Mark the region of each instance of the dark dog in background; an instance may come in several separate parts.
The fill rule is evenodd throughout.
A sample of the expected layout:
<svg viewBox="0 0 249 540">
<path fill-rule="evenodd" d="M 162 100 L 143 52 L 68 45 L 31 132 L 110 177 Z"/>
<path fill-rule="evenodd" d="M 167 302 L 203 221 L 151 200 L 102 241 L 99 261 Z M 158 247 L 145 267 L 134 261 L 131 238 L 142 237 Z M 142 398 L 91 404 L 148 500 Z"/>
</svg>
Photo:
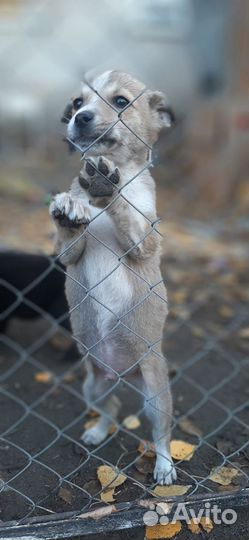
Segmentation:
<svg viewBox="0 0 249 540">
<path fill-rule="evenodd" d="M 31 319 L 42 317 L 42 311 L 46 312 L 52 317 L 57 320 L 59 319 L 59 325 L 67 331 L 71 332 L 71 328 L 68 313 L 68 306 L 64 290 L 65 282 L 64 267 L 58 260 L 55 267 L 51 263 L 53 256 L 49 258 L 44 255 L 40 255 L 11 251 L 0 251 L 0 332 L 4 333 L 7 329 L 8 324 L 12 318 Z"/>
</svg>

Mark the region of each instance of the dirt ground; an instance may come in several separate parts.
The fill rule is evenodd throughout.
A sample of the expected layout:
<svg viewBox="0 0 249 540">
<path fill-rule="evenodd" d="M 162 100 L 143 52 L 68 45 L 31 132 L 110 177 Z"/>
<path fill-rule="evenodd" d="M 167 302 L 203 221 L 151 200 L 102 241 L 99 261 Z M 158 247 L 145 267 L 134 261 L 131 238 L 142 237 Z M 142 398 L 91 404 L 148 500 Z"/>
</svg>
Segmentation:
<svg viewBox="0 0 249 540">
<path fill-rule="evenodd" d="M 239 490 L 249 483 L 249 446 L 248 442 L 249 380 L 248 362 L 249 342 L 248 311 L 249 290 L 248 237 L 241 222 L 230 217 L 219 222 L 203 224 L 180 218 L 170 219 L 163 224 L 162 232 L 166 234 L 162 264 L 163 274 L 168 288 L 170 311 L 164 334 L 164 350 L 169 362 L 174 402 L 174 419 L 173 438 L 197 445 L 193 457 L 188 461 L 177 461 L 178 483 L 190 486 L 188 494 Z M 99 502 L 101 486 L 97 477 L 97 470 L 103 461 L 124 470 L 127 480 L 115 490 L 115 500 L 120 503 L 150 496 L 154 486 L 152 476 L 154 458 L 143 456 L 138 448 L 140 440 L 150 440 L 150 431 L 136 393 L 123 386 L 124 405 L 119 419 L 120 425 L 98 449 L 90 448 L 90 453 L 80 444 L 80 437 L 88 420 L 94 421 L 94 417 L 86 412 L 81 395 L 82 369 L 74 354 L 72 359 L 65 357 L 62 338 L 53 341 L 46 321 L 25 322 L 13 319 L 0 347 L 0 372 L 3 388 L 0 397 L 1 415 L 0 420 L 2 437 L 0 444 L 0 520 L 5 521 L 50 513 L 94 509 Z M 5 246 L 49 253 L 52 249 L 52 230 L 46 208 L 39 202 L 18 199 L 16 195 L 4 198 L 1 204 L 0 223 L 5 231 Z M 238 468 L 238 473 L 226 487 L 207 479 L 213 467 L 224 465 Z M 130 413 L 136 413 L 142 424 L 135 430 L 124 429 L 123 421 Z M 159 207 L 163 216 L 165 196 L 159 200 Z M 38 220 L 43 227 L 37 227 Z"/>
</svg>

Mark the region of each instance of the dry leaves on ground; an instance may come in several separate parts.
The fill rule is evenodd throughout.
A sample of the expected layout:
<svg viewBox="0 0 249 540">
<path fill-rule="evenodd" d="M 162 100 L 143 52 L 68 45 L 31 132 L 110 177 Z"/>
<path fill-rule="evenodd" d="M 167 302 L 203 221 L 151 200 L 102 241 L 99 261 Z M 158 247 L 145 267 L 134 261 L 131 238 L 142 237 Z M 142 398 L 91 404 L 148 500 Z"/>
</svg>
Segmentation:
<svg viewBox="0 0 249 540">
<path fill-rule="evenodd" d="M 125 475 L 120 473 L 115 469 L 110 466 L 106 465 L 101 465 L 97 470 L 97 475 L 103 489 L 103 491 L 101 494 L 101 499 L 105 502 L 114 502 L 115 488 L 123 484 L 127 479 Z"/>
<path fill-rule="evenodd" d="M 154 488 L 153 492 L 152 492 L 155 497 L 168 497 L 179 496 L 183 495 L 188 492 L 191 487 L 191 485 L 185 485 L 173 484 L 171 485 L 159 485 Z"/>
<path fill-rule="evenodd" d="M 230 485 L 234 477 L 235 478 L 238 474 L 238 469 L 231 467 L 225 467 L 227 466 L 219 468 L 220 467 L 212 468 L 209 479 L 216 483 L 226 486 Z"/>
<path fill-rule="evenodd" d="M 240 330 L 239 329 L 238 336 L 241 338 L 245 339 L 249 339 L 249 327 L 245 328 L 244 328 Z"/>
<path fill-rule="evenodd" d="M 182 525 L 180 521 L 177 521 L 177 522 L 164 525 L 159 524 L 154 526 L 147 526 L 146 529 L 146 537 L 145 535 L 146 540 L 154 540 L 158 539 L 172 538 L 178 534 L 182 529 Z"/>
<path fill-rule="evenodd" d="M 197 523 L 193 520 L 190 521 L 187 525 L 190 531 L 194 534 L 198 534 L 202 532 L 202 530 L 209 533 L 212 531 L 214 525 L 210 518 L 206 517 L 201 517 L 199 523 Z"/>
<path fill-rule="evenodd" d="M 139 418 L 135 415 L 129 415 L 131 416 L 127 416 L 123 421 L 123 424 L 126 428 L 130 430 L 134 430 L 140 427 L 141 423 Z"/>
<path fill-rule="evenodd" d="M 222 317 L 227 318 L 229 318 L 233 316 L 234 314 L 234 312 L 232 308 L 226 305 L 224 305 L 219 308 L 219 313 Z"/>
<path fill-rule="evenodd" d="M 62 500 L 68 504 L 72 505 L 72 501 L 73 495 L 71 490 L 67 488 L 61 487 L 59 490 L 58 495 Z"/>
<path fill-rule="evenodd" d="M 192 458 L 197 447 L 197 446 L 186 442 L 181 440 L 172 440 L 170 444 L 171 455 L 175 460 L 188 461 Z"/>
<path fill-rule="evenodd" d="M 45 384 L 48 383 L 52 382 L 53 378 L 53 374 L 52 373 L 48 371 L 43 371 L 45 372 L 38 372 L 36 373 L 34 379 L 35 377 L 36 382 L 43 383 Z"/>
</svg>

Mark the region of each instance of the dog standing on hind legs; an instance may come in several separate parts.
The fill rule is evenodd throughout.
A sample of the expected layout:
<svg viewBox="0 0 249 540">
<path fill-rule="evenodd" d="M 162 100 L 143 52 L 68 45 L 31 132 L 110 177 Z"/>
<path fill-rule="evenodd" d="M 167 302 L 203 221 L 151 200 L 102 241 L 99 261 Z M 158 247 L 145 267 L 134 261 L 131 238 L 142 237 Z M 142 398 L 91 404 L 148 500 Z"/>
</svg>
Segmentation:
<svg viewBox="0 0 249 540">
<path fill-rule="evenodd" d="M 155 185 L 148 169 L 148 152 L 157 139 L 161 129 L 171 125 L 172 114 L 162 93 L 146 90 L 142 83 L 125 73 L 117 71 L 110 71 L 91 77 L 83 85 L 79 96 L 71 101 L 64 113 L 63 120 L 68 124 L 67 131 L 69 142 L 81 149 L 84 156 L 83 167 L 78 178 L 74 179 L 69 192 L 56 195 L 49 208 L 57 229 L 56 249 L 67 268 L 66 292 L 71 312 L 71 324 L 82 355 L 87 355 L 86 361 L 87 375 L 83 386 L 84 396 L 88 405 L 92 405 L 102 413 L 96 426 L 85 431 L 82 437 L 84 443 L 98 445 L 107 437 L 110 424 L 117 418 L 120 402 L 117 396 L 120 380 L 138 381 L 145 397 L 145 409 L 153 427 L 153 438 L 156 449 L 155 481 L 161 484 L 169 484 L 176 479 L 176 472 L 170 454 L 170 437 L 172 413 L 172 404 L 166 361 L 161 352 L 161 339 L 167 311 L 166 292 L 160 271 L 160 240 L 154 226 L 156 221 Z"/>
</svg>

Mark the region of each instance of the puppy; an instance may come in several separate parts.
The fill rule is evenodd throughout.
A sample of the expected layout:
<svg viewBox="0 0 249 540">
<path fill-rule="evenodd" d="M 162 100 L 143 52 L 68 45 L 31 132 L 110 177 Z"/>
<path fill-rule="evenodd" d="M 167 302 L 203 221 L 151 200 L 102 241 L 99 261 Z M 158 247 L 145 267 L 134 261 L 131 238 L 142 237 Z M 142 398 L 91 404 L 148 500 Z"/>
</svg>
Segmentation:
<svg viewBox="0 0 249 540">
<path fill-rule="evenodd" d="M 56 251 L 61 254 L 61 261 L 67 266 L 66 293 L 71 310 L 71 325 L 81 353 L 85 358 L 87 373 L 83 388 L 87 405 L 97 407 L 101 414 L 97 425 L 85 431 L 82 437 L 85 444 L 98 445 L 107 437 L 110 425 L 117 416 L 120 404 L 117 394 L 122 379 L 145 397 L 145 410 L 152 423 L 156 454 L 154 477 L 159 484 L 169 484 L 177 478 L 170 454 L 170 431 L 172 412 L 172 405 L 166 361 L 161 352 L 161 340 L 167 309 L 166 292 L 160 271 L 160 241 L 156 228 L 155 185 L 148 169 L 151 148 L 158 138 L 161 129 L 170 125 L 172 116 L 162 93 L 146 90 L 143 84 L 126 73 L 109 71 L 95 77 L 90 77 L 82 87 L 80 95 L 67 106 L 62 120 L 68 123 L 67 132 L 70 144 L 80 149 L 83 154 L 83 167 L 78 178 L 74 179 L 69 192 L 56 195 L 49 209 L 57 229 Z"/>
</svg>

